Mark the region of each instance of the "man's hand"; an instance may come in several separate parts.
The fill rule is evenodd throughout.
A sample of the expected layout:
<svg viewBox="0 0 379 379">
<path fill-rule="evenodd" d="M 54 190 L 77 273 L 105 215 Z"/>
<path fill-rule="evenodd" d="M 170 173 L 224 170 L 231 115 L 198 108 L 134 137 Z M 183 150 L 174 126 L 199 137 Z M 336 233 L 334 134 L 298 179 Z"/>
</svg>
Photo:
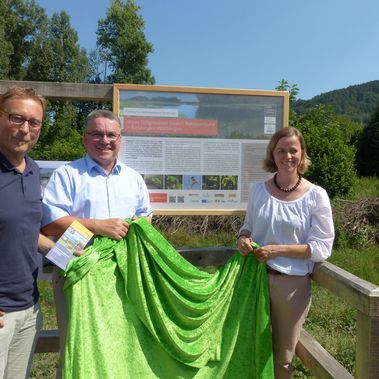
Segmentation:
<svg viewBox="0 0 379 379">
<path fill-rule="evenodd" d="M 3 328 L 5 324 L 4 318 L 3 317 L 5 314 L 6 313 L 0 310 L 0 328 Z"/>
<path fill-rule="evenodd" d="M 85 251 L 83 250 L 78 250 L 73 253 L 74 255 L 74 256 L 78 257 L 84 254 Z"/>
<path fill-rule="evenodd" d="M 125 237 L 127 233 L 129 228 L 129 224 L 124 220 L 115 218 L 110 218 L 112 219 L 108 219 L 102 220 L 98 219 L 94 220 L 95 232 L 96 235 L 100 235 L 109 237 L 113 239 L 120 240 Z"/>
<path fill-rule="evenodd" d="M 51 240 L 42 234 L 40 232 L 38 242 L 38 250 L 41 254 L 45 256 L 54 245 L 55 243 Z"/>
</svg>

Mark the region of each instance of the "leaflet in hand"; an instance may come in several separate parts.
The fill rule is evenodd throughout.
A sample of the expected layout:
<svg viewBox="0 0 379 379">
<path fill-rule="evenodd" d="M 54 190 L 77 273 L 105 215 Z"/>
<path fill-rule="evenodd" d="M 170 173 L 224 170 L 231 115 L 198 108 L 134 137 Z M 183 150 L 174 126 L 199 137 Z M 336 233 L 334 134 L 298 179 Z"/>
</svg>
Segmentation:
<svg viewBox="0 0 379 379">
<path fill-rule="evenodd" d="M 93 233 L 85 227 L 79 222 L 75 220 L 66 230 L 46 256 L 52 262 L 65 271 L 67 265 L 70 260 L 74 258 L 74 253 L 83 250 L 87 246 L 93 235 Z"/>
</svg>

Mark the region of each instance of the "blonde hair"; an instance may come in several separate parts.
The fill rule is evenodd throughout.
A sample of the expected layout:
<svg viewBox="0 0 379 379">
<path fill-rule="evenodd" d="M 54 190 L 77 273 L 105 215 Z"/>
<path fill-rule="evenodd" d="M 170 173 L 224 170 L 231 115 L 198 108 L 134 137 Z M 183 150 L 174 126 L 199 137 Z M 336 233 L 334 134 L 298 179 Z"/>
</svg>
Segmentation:
<svg viewBox="0 0 379 379">
<path fill-rule="evenodd" d="M 19 87 L 15 86 L 8 89 L 4 94 L 0 95 L 0 108 L 2 108 L 6 102 L 8 100 L 12 98 L 32 99 L 40 103 L 42 107 L 43 111 L 43 115 L 45 115 L 46 111 L 47 105 L 46 99 L 32 88 L 26 87 Z"/>
<path fill-rule="evenodd" d="M 299 141 L 301 146 L 302 154 L 301 160 L 297 170 L 300 175 L 302 175 L 308 170 L 311 163 L 310 159 L 307 154 L 304 138 L 301 132 L 297 129 L 293 127 L 283 127 L 276 132 L 271 138 L 267 147 L 266 152 L 266 156 L 263 162 L 262 166 L 265 171 L 273 173 L 277 171 L 277 167 L 274 160 L 273 152 L 278 142 L 281 138 L 296 136 Z"/>
</svg>

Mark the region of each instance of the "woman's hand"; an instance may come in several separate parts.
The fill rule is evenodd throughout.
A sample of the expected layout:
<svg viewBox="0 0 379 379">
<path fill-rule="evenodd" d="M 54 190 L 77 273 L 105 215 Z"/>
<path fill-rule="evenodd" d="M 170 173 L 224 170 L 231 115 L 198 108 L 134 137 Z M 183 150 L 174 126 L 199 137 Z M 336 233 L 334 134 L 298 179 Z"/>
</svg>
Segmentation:
<svg viewBox="0 0 379 379">
<path fill-rule="evenodd" d="M 266 262 L 271 258 L 273 254 L 271 249 L 267 246 L 263 246 L 254 250 L 254 253 L 256 257 L 259 262 Z"/>
<path fill-rule="evenodd" d="M 240 236 L 237 241 L 237 246 L 239 251 L 241 255 L 246 256 L 250 253 L 254 251 L 253 247 L 251 246 L 252 240 L 251 238 L 244 236 Z"/>
</svg>

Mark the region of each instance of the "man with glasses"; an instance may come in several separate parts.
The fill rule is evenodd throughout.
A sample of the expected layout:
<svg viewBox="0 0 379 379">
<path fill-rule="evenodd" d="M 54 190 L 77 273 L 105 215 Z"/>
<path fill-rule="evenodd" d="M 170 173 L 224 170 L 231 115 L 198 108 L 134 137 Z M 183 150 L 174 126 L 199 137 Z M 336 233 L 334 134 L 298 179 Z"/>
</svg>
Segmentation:
<svg viewBox="0 0 379 379">
<path fill-rule="evenodd" d="M 46 100 L 30 88 L 13 87 L 0 96 L 0 378 L 10 378 L 15 379 L 29 377 L 34 350 L 42 324 L 42 315 L 38 303 L 39 295 L 37 286 L 38 264 L 37 249 L 45 255 L 54 243 L 39 233 L 42 215 L 40 178 L 38 166 L 27 154 L 38 140 L 46 107 Z"/>
<path fill-rule="evenodd" d="M 147 217 L 151 222 L 152 210 L 150 205 L 148 192 L 142 176 L 129 167 L 121 163 L 117 158 L 121 144 L 121 125 L 119 119 L 113 112 L 106 110 L 96 110 L 89 114 L 86 121 L 83 142 L 87 153 L 85 157 L 60 167 L 53 173 L 45 189 L 43 201 L 43 232 L 47 235 L 59 237 L 75 219 L 79 221 L 96 235 L 106 236 L 120 241 L 127 233 L 130 225 L 123 219 L 134 217 Z M 61 337 L 60 341 L 61 357 L 57 377 L 61 376 L 62 355 L 64 348 L 67 325 L 66 306 L 63 295 L 63 280 L 55 271 L 53 278 L 58 323 Z"/>
</svg>

